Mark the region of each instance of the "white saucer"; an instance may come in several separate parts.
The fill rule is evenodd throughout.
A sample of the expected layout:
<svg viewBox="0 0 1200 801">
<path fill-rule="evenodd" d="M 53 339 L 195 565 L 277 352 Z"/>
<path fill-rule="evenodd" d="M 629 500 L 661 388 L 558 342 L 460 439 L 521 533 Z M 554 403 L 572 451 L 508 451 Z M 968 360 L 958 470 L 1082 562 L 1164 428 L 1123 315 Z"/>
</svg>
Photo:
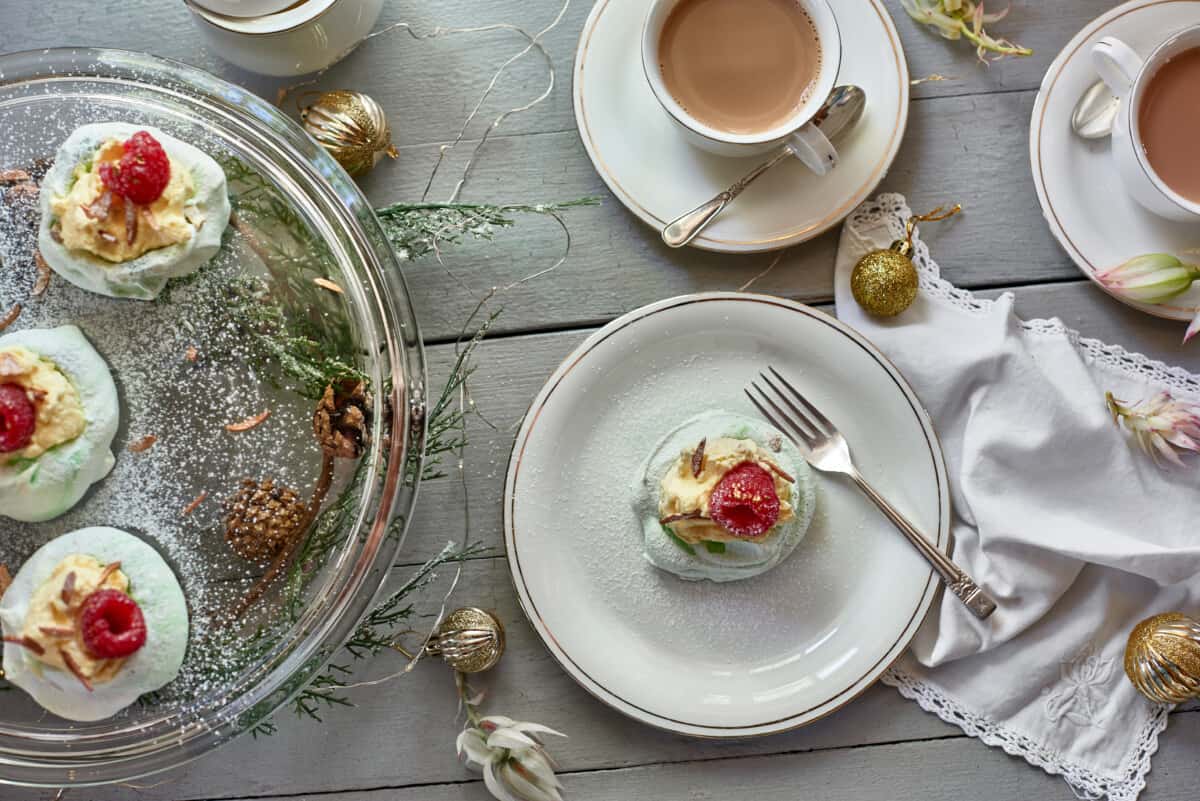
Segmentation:
<svg viewBox="0 0 1200 801">
<path fill-rule="evenodd" d="M 811 239 L 840 222 L 876 188 L 893 161 L 907 126 L 910 77 L 900 41 L 891 19 L 879 0 L 830 0 L 844 35 L 839 84 L 854 83 L 865 89 L 868 104 L 863 119 L 835 142 L 842 161 L 828 177 L 813 176 L 797 159 L 786 160 L 751 186 L 692 244 L 701 249 L 723 252 L 757 252 L 781 248 Z M 602 179 L 623 204 L 658 232 L 671 220 L 722 191 L 764 158 L 728 159 L 708 154 L 687 144 L 656 101 L 643 76 L 639 52 L 640 33 L 647 6 L 645 0 L 598 0 L 581 34 L 574 72 L 574 102 L 577 124 L 585 147 Z"/>
<path fill-rule="evenodd" d="M 1111 10 L 1090 23 L 1071 40 L 1047 70 L 1033 108 L 1030 131 L 1030 159 L 1038 198 L 1050 230 L 1084 274 L 1096 282 L 1095 273 L 1143 253 L 1167 252 L 1195 262 L 1200 257 L 1184 255 L 1182 251 L 1200 248 L 1200 225 L 1168 221 L 1146 211 L 1124 191 L 1111 158 L 1109 139 L 1086 141 L 1072 133 L 1069 120 L 1078 97 L 1099 77 L 1091 65 L 1090 46 L 1102 36 L 1115 35 L 1144 55 L 1175 30 L 1200 23 L 1200 0 L 1134 0 Z M 1177 320 L 1191 320 L 1200 306 L 1200 288 L 1194 287 L 1168 304 L 1152 305 L 1122 301 L 1151 314 Z"/>
<path fill-rule="evenodd" d="M 764 365 L 774 365 L 830 416 L 850 442 L 856 459 L 869 478 L 945 550 L 951 536 L 949 491 L 942 455 L 930 419 L 901 375 L 873 346 L 847 326 L 816 310 L 779 298 L 741 293 L 704 293 L 665 300 L 628 313 L 592 335 L 562 363 L 535 398 L 520 428 L 510 461 L 503 500 L 507 559 L 523 610 L 551 653 L 579 684 L 610 706 L 646 724 L 693 736 L 732 738 L 767 734 L 802 726 L 836 710 L 870 686 L 906 648 L 940 586 L 929 566 L 851 483 L 818 473 L 815 517 L 806 537 L 788 559 L 761 577 L 725 584 L 683 581 L 648 564 L 642 556 L 642 526 L 632 506 L 642 464 L 658 438 L 697 413 L 718 409 L 758 417 L 741 389 Z"/>
</svg>

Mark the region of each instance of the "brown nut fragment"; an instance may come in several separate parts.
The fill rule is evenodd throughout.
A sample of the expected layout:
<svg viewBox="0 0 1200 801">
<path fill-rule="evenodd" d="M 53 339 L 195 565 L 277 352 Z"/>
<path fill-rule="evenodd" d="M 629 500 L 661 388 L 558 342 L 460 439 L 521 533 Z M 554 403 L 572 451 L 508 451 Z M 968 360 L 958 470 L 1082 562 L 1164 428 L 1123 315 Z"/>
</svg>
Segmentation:
<svg viewBox="0 0 1200 801">
<path fill-rule="evenodd" d="M 238 422 L 225 425 L 225 429 L 230 432 L 238 433 L 248 431 L 260 425 L 270 417 L 271 413 L 269 409 L 257 415 Z"/>
<path fill-rule="evenodd" d="M 148 450 L 156 444 L 158 438 L 154 435 L 147 435 L 127 446 L 127 450 L 132 453 L 140 453 Z"/>
<path fill-rule="evenodd" d="M 207 499 L 208 493 L 207 491 L 203 491 L 181 510 L 181 515 L 185 517 L 189 516 Z"/>
<path fill-rule="evenodd" d="M 2 332 L 18 319 L 22 311 L 22 307 L 19 303 L 13 304 L 13 306 L 3 318 L 0 318 L 0 332 Z"/>
<path fill-rule="evenodd" d="M 32 292 L 33 297 L 39 297 L 45 292 L 50 283 L 52 272 L 51 268 L 45 260 L 40 251 L 35 251 L 34 254 L 37 271 L 37 277 Z"/>
</svg>

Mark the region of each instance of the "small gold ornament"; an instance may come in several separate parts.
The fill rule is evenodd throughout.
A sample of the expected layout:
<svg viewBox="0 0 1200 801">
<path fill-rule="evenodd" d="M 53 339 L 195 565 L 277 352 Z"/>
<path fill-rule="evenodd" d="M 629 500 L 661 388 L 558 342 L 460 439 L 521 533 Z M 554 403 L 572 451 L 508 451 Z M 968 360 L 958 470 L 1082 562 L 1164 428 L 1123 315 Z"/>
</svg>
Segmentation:
<svg viewBox="0 0 1200 801">
<path fill-rule="evenodd" d="M 313 103 L 302 108 L 300 114 L 305 131 L 353 176 L 361 175 L 373 167 L 385 154 L 396 159 L 397 151 L 391 140 L 390 129 L 383 109 L 374 99 L 365 94 L 349 90 L 335 90 L 320 93 Z"/>
<path fill-rule="evenodd" d="M 896 315 L 908 308 L 916 298 L 919 283 L 917 271 L 911 259 L 913 232 L 917 222 L 943 220 L 961 211 L 961 205 L 956 205 L 945 213 L 942 206 L 927 214 L 910 216 L 906 223 L 906 235 L 904 239 L 894 241 L 889 248 L 871 251 L 862 257 L 854 267 L 851 277 L 851 290 L 856 302 L 869 314 L 881 317 L 888 317 Z"/>
<path fill-rule="evenodd" d="M 427 654 L 439 656 L 452 668 L 461 673 L 478 673 L 489 669 L 497 664 L 505 650 L 505 634 L 502 624 L 494 615 L 481 609 L 469 607 L 455 610 L 444 619 L 430 638 L 424 649 Z"/>
<path fill-rule="evenodd" d="M 1181 613 L 1169 613 L 1153 616 L 1139 623 L 1130 633 L 1124 657 L 1124 670 L 1135 688 L 1150 700 L 1159 703 L 1179 703 L 1200 695 L 1200 623 Z"/>
</svg>

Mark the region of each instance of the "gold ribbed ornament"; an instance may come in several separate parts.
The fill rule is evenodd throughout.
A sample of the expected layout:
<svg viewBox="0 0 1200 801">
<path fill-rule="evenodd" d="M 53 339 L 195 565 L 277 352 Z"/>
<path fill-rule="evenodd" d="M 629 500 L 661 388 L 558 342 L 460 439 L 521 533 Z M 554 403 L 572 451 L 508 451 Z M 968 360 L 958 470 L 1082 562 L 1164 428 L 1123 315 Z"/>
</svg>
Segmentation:
<svg viewBox="0 0 1200 801">
<path fill-rule="evenodd" d="M 455 610 L 444 619 L 430 638 L 424 650 L 427 654 L 439 656 L 452 668 L 461 673 L 478 673 L 489 669 L 497 664 L 505 650 L 505 634 L 502 624 L 493 614 L 478 608 L 469 607 Z"/>
<path fill-rule="evenodd" d="M 1135 687 L 1150 700 L 1159 703 L 1179 703 L 1200 695 L 1200 622 L 1178 612 L 1157 615 L 1142 621 L 1131 631 L 1125 651 L 1124 670 Z"/>
<path fill-rule="evenodd" d="M 908 308 L 917 297 L 919 282 L 918 274 L 911 257 L 913 249 L 912 237 L 917 222 L 943 220 L 959 212 L 962 206 L 956 205 L 946 212 L 941 206 L 926 215 L 911 215 L 906 223 L 905 238 L 896 240 L 886 249 L 880 249 L 869 252 L 856 263 L 851 276 L 851 290 L 856 302 L 869 314 L 880 317 L 895 316 Z"/>
<path fill-rule="evenodd" d="M 350 90 L 336 90 L 320 93 L 313 103 L 302 108 L 300 112 L 304 130 L 353 176 L 361 175 L 370 169 L 385 155 L 395 159 L 397 152 L 392 142 L 389 125 L 382 107 L 368 95 Z"/>
</svg>

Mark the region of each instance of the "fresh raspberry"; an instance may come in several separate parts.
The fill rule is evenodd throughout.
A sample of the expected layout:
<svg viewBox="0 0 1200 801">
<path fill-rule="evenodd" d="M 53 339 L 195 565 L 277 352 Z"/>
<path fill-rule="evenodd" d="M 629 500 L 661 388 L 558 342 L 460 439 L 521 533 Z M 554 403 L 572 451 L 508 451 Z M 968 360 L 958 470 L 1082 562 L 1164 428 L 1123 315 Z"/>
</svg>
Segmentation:
<svg viewBox="0 0 1200 801">
<path fill-rule="evenodd" d="M 78 612 L 83 642 L 86 649 L 93 657 L 101 659 L 123 658 L 131 655 L 144 646 L 147 635 L 143 614 L 136 602 L 126 594 L 114 589 L 100 589 L 89 595 Z"/>
<path fill-rule="evenodd" d="M 147 132 L 139 130 L 123 143 L 124 152 L 118 163 L 105 162 L 100 165 L 101 181 L 116 194 L 136 204 L 150 204 L 161 196 L 170 180 L 170 165 L 168 157 L 160 143 Z"/>
<path fill-rule="evenodd" d="M 12 383 L 0 384 L 0 453 L 9 453 L 21 450 L 30 443 L 35 429 L 36 417 L 36 410 L 22 386 Z"/>
<path fill-rule="evenodd" d="M 712 492 L 709 504 L 712 519 L 733 535 L 746 538 L 756 537 L 768 531 L 778 520 L 780 512 L 780 502 L 776 492 L 773 477 L 768 471 L 751 461 L 740 462 L 727 472 L 717 484 Z"/>
</svg>

